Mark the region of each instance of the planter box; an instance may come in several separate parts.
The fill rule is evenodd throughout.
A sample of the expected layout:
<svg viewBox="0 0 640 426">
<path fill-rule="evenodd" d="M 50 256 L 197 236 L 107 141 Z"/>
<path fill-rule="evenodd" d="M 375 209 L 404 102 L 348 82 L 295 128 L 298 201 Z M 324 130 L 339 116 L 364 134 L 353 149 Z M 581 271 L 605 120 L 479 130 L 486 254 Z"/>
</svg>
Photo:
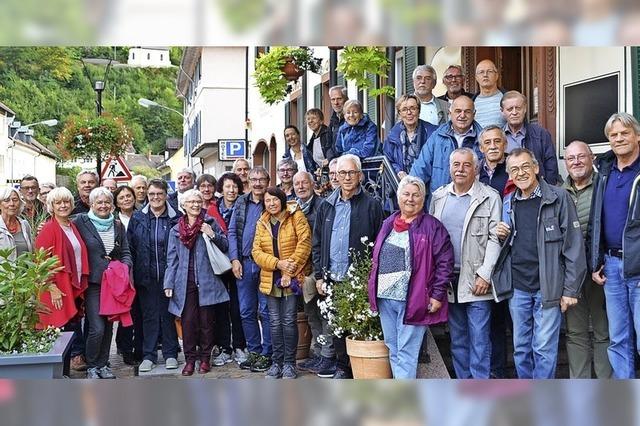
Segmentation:
<svg viewBox="0 0 640 426">
<path fill-rule="evenodd" d="M 70 348 L 70 344 L 73 338 L 73 332 L 62 332 L 49 352 L 38 354 L 30 354 L 10 355 L 0 356 L 0 378 L 7 379 L 40 379 L 63 378 L 64 370 L 64 360 L 66 355 Z"/>
</svg>

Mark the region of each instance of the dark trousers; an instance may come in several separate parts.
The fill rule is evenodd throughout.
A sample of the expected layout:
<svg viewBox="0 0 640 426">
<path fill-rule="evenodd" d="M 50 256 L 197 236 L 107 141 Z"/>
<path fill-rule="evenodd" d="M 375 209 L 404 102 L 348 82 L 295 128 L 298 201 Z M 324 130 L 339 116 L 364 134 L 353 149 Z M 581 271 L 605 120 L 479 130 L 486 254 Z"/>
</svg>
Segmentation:
<svg viewBox="0 0 640 426">
<path fill-rule="evenodd" d="M 511 321 L 509 310 L 508 299 L 498 303 L 492 303 L 490 339 L 491 343 L 491 377 L 496 378 L 506 378 L 507 344 L 507 338 L 506 334 L 508 325 Z"/>
<path fill-rule="evenodd" d="M 116 334 L 116 344 L 121 353 L 134 353 L 142 355 L 143 351 L 143 337 L 142 316 L 140 302 L 138 294 L 135 295 L 130 312 L 133 323 L 133 325 L 125 327 L 120 323 L 118 323 Z M 140 291 L 137 288 L 136 291 Z"/>
<path fill-rule="evenodd" d="M 231 272 L 229 272 L 221 276 L 221 278 L 229 294 L 230 298 L 229 302 L 225 302 L 220 304 L 215 305 L 215 336 L 214 343 L 220 347 L 224 352 L 231 353 L 232 349 L 245 349 L 246 345 L 240 313 L 238 298 L 238 293 L 235 278 Z"/>
<path fill-rule="evenodd" d="M 88 322 L 86 326 L 88 330 L 87 333 L 85 353 L 87 364 L 89 368 L 100 368 L 106 366 L 109 359 L 110 348 L 113 332 L 113 324 L 106 319 L 108 317 L 99 315 L 100 305 L 100 297 L 101 285 L 90 283 L 85 293 L 85 303 L 86 315 Z"/>
<path fill-rule="evenodd" d="M 214 318 L 215 320 L 214 306 L 199 306 L 199 299 L 198 288 L 195 282 L 189 281 L 187 283 L 186 297 L 181 319 L 183 332 L 183 343 L 185 358 L 186 362 L 194 362 L 199 359 L 208 361 L 210 357 L 214 344 Z"/>
<path fill-rule="evenodd" d="M 153 288 L 141 287 L 137 287 L 137 296 L 139 299 L 142 312 L 142 324 L 143 334 L 142 351 L 144 359 L 157 363 L 157 345 L 159 340 L 161 340 L 163 357 L 165 360 L 169 358 L 177 358 L 178 350 L 178 345 L 177 334 L 175 326 L 175 317 L 168 311 L 169 299 L 164 294 L 161 283 L 157 283 Z"/>
<path fill-rule="evenodd" d="M 296 353 L 298 342 L 297 315 L 297 298 L 294 294 L 284 297 L 277 297 L 267 296 L 267 304 L 269 311 L 270 326 L 272 343 L 272 361 L 280 365 L 286 364 L 295 365 L 296 359 Z"/>
<path fill-rule="evenodd" d="M 349 357 L 347 353 L 346 346 L 346 337 L 340 337 L 340 338 L 333 336 L 333 342 L 336 356 L 337 364 L 337 368 L 343 370 L 347 372 L 351 372 L 350 362 Z"/>
<path fill-rule="evenodd" d="M 79 320 L 69 322 L 63 327 L 63 331 L 70 332 L 74 333 L 73 339 L 69 353 L 69 355 L 71 358 L 76 356 L 85 354 L 85 337 L 83 333 L 82 324 L 82 319 L 77 319 Z"/>
</svg>

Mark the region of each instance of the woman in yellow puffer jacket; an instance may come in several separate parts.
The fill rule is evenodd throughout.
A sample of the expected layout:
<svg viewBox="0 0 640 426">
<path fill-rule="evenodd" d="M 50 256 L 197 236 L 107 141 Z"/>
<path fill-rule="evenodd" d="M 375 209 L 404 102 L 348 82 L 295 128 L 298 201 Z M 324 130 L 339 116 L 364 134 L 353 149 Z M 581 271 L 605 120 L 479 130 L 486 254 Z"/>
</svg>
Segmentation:
<svg viewBox="0 0 640 426">
<path fill-rule="evenodd" d="M 264 199 L 265 209 L 257 224 L 252 253 L 255 262 L 261 268 L 259 290 L 267 296 L 267 301 L 273 350 L 272 360 L 273 364 L 266 374 L 266 378 L 282 378 L 293 379 L 297 377 L 295 361 L 298 337 L 297 324 L 297 296 L 301 294 L 301 286 L 305 276 L 309 274 L 311 269 L 310 259 L 311 247 L 311 230 L 304 214 L 295 202 L 287 203 L 285 193 L 279 188 L 271 187 L 266 190 Z"/>
</svg>

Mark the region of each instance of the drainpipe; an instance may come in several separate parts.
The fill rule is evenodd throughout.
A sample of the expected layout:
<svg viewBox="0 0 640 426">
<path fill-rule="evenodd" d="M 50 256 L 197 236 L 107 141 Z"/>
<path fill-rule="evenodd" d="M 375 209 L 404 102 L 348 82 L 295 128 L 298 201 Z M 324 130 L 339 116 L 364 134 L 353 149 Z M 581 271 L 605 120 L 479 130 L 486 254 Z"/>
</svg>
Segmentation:
<svg viewBox="0 0 640 426">
<path fill-rule="evenodd" d="M 384 129 L 385 134 L 388 133 L 395 123 L 395 102 L 393 97 L 389 96 L 384 96 L 385 114 L 384 120 L 385 124 Z M 396 50 L 394 46 L 386 48 L 386 54 L 387 58 L 390 62 L 389 72 L 388 73 L 387 84 L 392 87 L 395 87 L 396 79 L 396 66 L 395 55 Z"/>
<path fill-rule="evenodd" d="M 245 47 L 245 108 L 245 139 L 246 147 L 245 158 L 249 158 L 251 156 L 250 153 L 248 137 L 248 128 L 246 124 L 249 119 L 249 101 L 248 97 L 249 93 L 248 86 L 249 88 L 249 69 L 248 71 L 249 63 L 249 47 Z"/>
</svg>

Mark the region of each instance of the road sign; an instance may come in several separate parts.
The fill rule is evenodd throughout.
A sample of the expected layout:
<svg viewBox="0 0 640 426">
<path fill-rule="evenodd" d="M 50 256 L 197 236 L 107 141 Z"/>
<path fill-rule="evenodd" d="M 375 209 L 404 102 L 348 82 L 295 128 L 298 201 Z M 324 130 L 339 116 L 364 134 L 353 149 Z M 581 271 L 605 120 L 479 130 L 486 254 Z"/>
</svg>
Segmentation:
<svg viewBox="0 0 640 426">
<path fill-rule="evenodd" d="M 117 181 L 130 181 L 132 177 L 131 173 L 125 163 L 121 156 L 116 157 L 111 157 L 106 161 L 104 166 L 101 172 L 101 181 L 109 178 L 113 179 Z"/>
<path fill-rule="evenodd" d="M 246 140 L 242 139 L 218 139 L 219 149 L 218 151 L 219 155 L 219 161 L 232 161 L 241 158 L 246 158 L 247 151 L 246 146 L 247 148 Z"/>
</svg>

